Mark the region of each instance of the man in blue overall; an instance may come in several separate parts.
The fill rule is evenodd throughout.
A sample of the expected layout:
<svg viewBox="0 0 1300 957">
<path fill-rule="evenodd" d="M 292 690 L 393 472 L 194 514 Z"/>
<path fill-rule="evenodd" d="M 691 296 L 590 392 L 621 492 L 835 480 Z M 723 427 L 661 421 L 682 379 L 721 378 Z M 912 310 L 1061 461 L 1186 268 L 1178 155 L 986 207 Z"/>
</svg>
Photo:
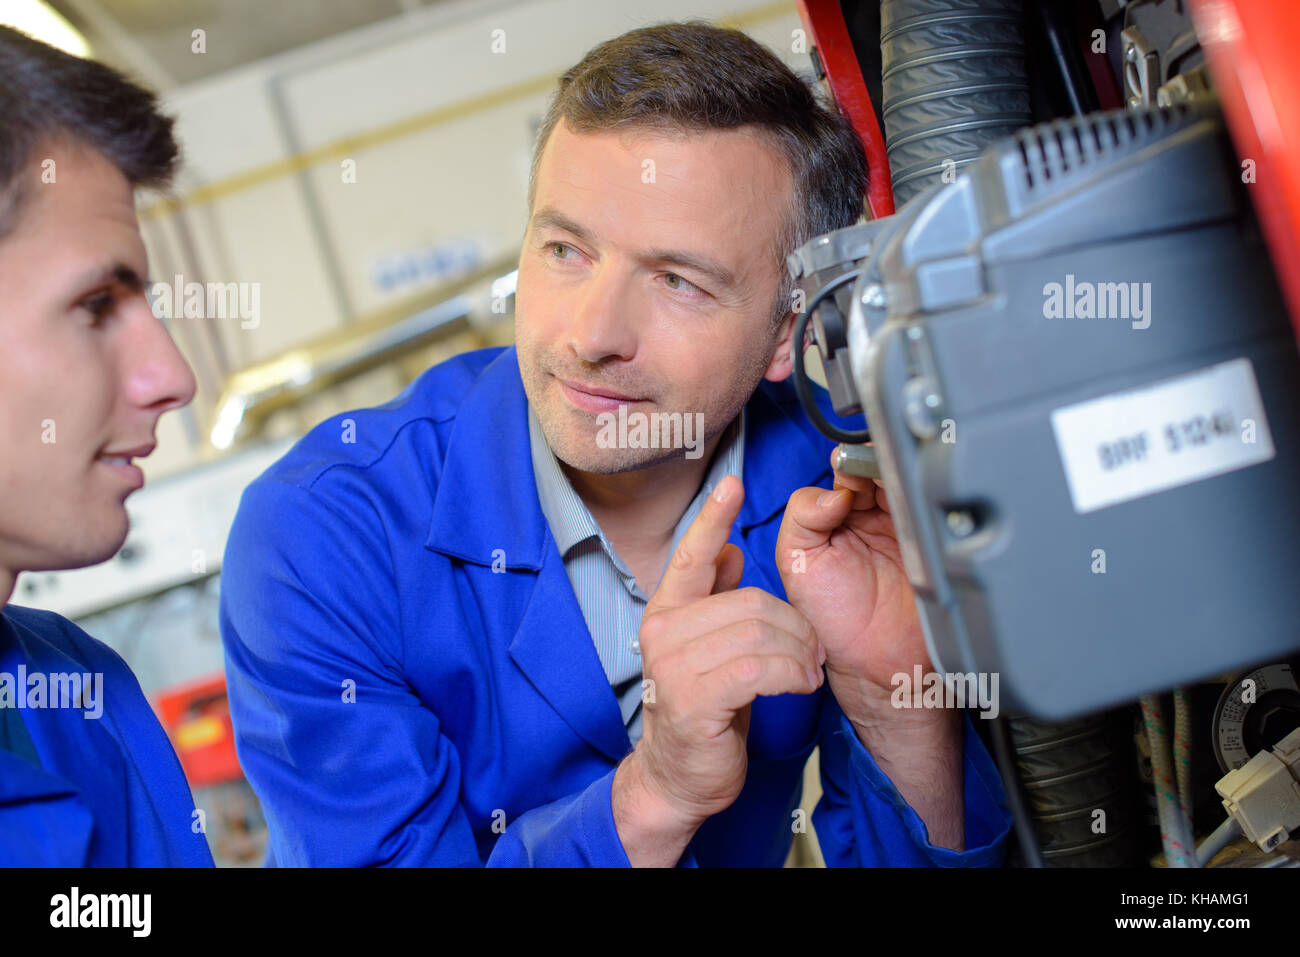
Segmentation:
<svg viewBox="0 0 1300 957">
<path fill-rule="evenodd" d="M 193 398 L 194 378 L 144 296 L 147 259 L 135 212 L 133 187 L 166 183 L 178 159 L 170 120 L 157 113 L 154 97 L 100 64 L 70 56 L 0 26 L 0 429 L 0 601 L 9 602 L 19 571 L 80 568 L 109 559 L 120 548 L 129 529 L 124 500 L 144 482 L 135 460 L 150 454 L 159 417 Z M 56 614 L 5 604 L 0 615 L 0 866 L 211 866 L 212 858 L 177 758 L 132 673 L 117 654 Z"/>
<path fill-rule="evenodd" d="M 785 255 L 813 235 L 851 224 L 862 214 L 866 162 L 856 134 L 769 51 L 740 33 L 694 22 L 636 30 L 596 48 L 564 76 L 538 138 L 516 294 L 516 346 L 467 354 L 432 367 L 391 403 L 325 421 L 246 490 L 226 551 L 221 618 L 239 756 L 268 816 L 272 865 L 781 865 L 799 828 L 802 770 L 818 744 L 824 795 L 812 820 L 830 865 L 1000 865 L 1009 824 L 999 780 L 965 713 L 892 709 L 892 676 L 930 665 L 882 490 L 870 481 L 831 478 L 830 444 L 805 422 L 789 385 L 793 294 L 783 269 Z"/>
</svg>

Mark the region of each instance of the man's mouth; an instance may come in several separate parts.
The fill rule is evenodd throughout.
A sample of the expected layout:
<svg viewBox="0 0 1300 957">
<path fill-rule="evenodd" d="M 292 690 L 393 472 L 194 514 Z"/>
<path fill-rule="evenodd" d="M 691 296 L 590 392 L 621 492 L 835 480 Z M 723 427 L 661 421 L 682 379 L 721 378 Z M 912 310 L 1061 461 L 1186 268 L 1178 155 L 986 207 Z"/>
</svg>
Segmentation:
<svg viewBox="0 0 1300 957">
<path fill-rule="evenodd" d="M 130 483 L 135 490 L 144 486 L 144 474 L 140 467 L 134 464 L 134 459 L 147 457 L 153 451 L 155 446 L 151 444 L 130 449 L 106 451 L 97 456 L 97 461 L 111 469 L 117 475 Z"/>
<path fill-rule="evenodd" d="M 577 381 L 566 380 L 556 377 L 562 390 L 570 404 L 581 410 L 593 413 L 616 412 L 619 407 L 647 401 L 649 400 L 626 395 L 604 387 L 590 385 Z"/>
</svg>

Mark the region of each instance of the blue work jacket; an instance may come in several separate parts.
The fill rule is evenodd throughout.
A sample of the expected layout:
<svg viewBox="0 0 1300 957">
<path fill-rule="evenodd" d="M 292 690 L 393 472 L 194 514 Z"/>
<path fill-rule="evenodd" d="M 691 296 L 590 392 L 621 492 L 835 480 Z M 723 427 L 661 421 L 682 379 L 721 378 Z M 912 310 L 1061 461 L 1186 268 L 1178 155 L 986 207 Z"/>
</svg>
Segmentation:
<svg viewBox="0 0 1300 957">
<path fill-rule="evenodd" d="M 159 866 L 212 866 L 213 862 L 191 793 L 173 749 L 130 669 L 114 651 L 55 613 L 8 605 L 0 616 L 0 669 L 10 690 L 26 694 L 26 705 L 19 713 L 40 766 L 10 750 L 0 749 L 0 867 Z M 50 707 L 50 675 L 101 675 L 99 690 L 83 697 L 83 707 Z M 37 681 L 46 687 L 37 698 Z"/>
<path fill-rule="evenodd" d="M 224 557 L 220 616 L 239 759 L 266 812 L 270 836 L 268 863 L 278 865 L 451 865 L 628 866 L 610 811 L 613 773 L 632 745 L 540 504 L 531 462 L 525 397 L 514 347 L 472 351 L 430 368 L 389 404 L 332 417 L 314 429 L 244 491 Z M 803 819 L 799 806 L 804 764 L 819 743 L 824 796 L 812 817 L 829 865 L 999 865 L 1010 825 L 1001 782 L 979 737 L 964 716 L 965 853 L 930 845 L 924 824 L 864 749 L 824 685 L 816 694 L 761 697 L 752 705 L 747 782 L 735 803 L 700 827 L 681 864 L 780 866 Z M 775 563 L 775 541 L 788 496 L 801 486 L 831 486 L 830 444 L 806 422 L 790 385 L 764 382 L 747 404 L 743 506 L 730 538 L 746 555 L 741 584 L 786 596 Z"/>
</svg>

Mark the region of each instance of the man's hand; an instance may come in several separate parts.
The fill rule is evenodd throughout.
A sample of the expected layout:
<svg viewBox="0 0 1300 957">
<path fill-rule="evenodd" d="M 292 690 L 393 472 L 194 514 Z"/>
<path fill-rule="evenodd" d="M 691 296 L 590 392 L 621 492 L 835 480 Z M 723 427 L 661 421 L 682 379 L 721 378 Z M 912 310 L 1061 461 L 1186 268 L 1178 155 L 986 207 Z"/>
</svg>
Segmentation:
<svg viewBox="0 0 1300 957">
<path fill-rule="evenodd" d="M 737 589 L 743 568 L 743 553 L 727 541 L 744 495 L 740 480 L 727 475 L 682 538 L 643 617 L 639 635 L 646 683 L 642 739 L 615 774 L 612 797 L 616 827 L 632 865 L 674 866 L 700 824 L 733 803 L 743 787 L 747 769 L 746 741 L 752 702 L 756 696 L 814 692 L 822 683 L 821 658 L 816 633 L 807 619 L 788 603 L 756 588 Z"/>
<path fill-rule="evenodd" d="M 777 564 L 790 602 L 812 622 L 825 650 L 827 677 L 833 694 L 864 745 L 930 829 L 932 844 L 962 848 L 961 728 L 959 711 L 899 710 L 890 704 L 896 674 L 911 676 L 918 663 L 925 674 L 932 670 L 912 589 L 905 572 L 885 490 L 881 481 L 835 472 L 834 490 L 800 488 L 789 500 L 777 541 Z"/>
<path fill-rule="evenodd" d="M 845 709 L 860 702 L 868 711 L 881 692 L 889 695 L 895 673 L 911 674 L 914 665 L 920 663 L 927 672 L 930 667 L 912 589 L 905 572 L 885 490 L 877 480 L 835 472 L 834 492 L 818 488 L 799 489 L 790 498 L 777 539 L 777 565 L 790 601 L 813 620 L 826 652 L 828 674 L 862 686 L 860 691 L 838 700 Z"/>
</svg>

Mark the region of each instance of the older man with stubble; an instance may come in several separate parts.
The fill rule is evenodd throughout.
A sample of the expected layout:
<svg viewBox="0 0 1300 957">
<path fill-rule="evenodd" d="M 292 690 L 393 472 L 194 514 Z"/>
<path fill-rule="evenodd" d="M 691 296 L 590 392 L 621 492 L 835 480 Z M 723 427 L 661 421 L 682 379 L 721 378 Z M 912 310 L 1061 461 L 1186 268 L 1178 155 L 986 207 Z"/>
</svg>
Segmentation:
<svg viewBox="0 0 1300 957">
<path fill-rule="evenodd" d="M 245 492 L 224 563 L 222 622 L 239 755 L 269 817 L 272 864 L 780 866 L 799 827 L 803 765 L 819 744 L 823 795 L 812 818 L 829 865 L 999 865 L 1010 824 L 999 779 L 968 718 L 958 711 L 906 711 L 890 707 L 891 676 L 930 664 L 883 488 L 831 472 L 829 443 L 803 419 L 790 384 L 794 294 L 784 258 L 802 242 L 861 218 L 866 162 L 854 129 L 768 50 L 742 33 L 695 22 L 640 28 L 596 47 L 562 77 L 538 137 L 518 274 L 515 347 L 475 351 L 432 367 L 388 405 L 346 414 L 355 428 L 343 442 L 343 417 L 323 422 Z M 702 449 L 608 439 L 610 415 L 702 422 Z"/>
</svg>

